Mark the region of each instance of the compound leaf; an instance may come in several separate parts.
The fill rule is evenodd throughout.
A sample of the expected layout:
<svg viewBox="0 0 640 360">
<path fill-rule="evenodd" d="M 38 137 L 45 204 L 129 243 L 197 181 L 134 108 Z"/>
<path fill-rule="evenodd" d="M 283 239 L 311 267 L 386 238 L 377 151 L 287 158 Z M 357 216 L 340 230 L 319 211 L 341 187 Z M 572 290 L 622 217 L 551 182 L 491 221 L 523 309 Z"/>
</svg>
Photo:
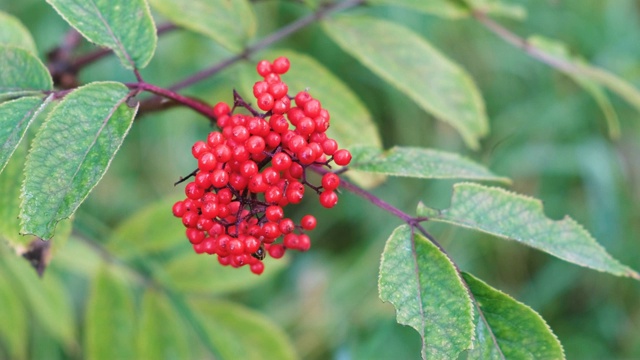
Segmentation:
<svg viewBox="0 0 640 360">
<path fill-rule="evenodd" d="M 541 316 L 529 307 L 515 300 L 506 294 L 489 286 L 485 283 L 469 274 L 461 273 L 464 279 L 472 293 L 476 303 L 482 313 L 475 316 L 476 334 L 473 347 L 468 354 L 468 359 L 564 359 L 564 354 L 561 344 Z"/>
<path fill-rule="evenodd" d="M 365 16 L 346 15 L 324 22 L 324 28 L 328 35 L 345 51 L 350 54 L 375 73 L 414 100 L 425 110 L 441 120 L 445 121 L 457 129 L 468 146 L 475 149 L 479 146 L 478 139 L 488 133 L 488 123 L 483 100 L 479 91 L 468 74 L 456 64 L 442 54 L 423 38 L 406 28 L 386 21 Z"/>
<path fill-rule="evenodd" d="M 623 265 L 609 255 L 583 227 L 567 216 L 561 221 L 551 220 L 544 215 L 542 203 L 538 200 L 497 188 L 470 183 L 455 184 L 450 207 L 445 210 L 431 209 L 420 203 L 417 211 L 419 216 L 425 216 L 434 221 L 444 222 L 480 231 L 507 239 L 515 240 L 575 264 L 620 276 L 625 276 L 640 279 L 640 274 Z"/>
<path fill-rule="evenodd" d="M 221 356 L 220 357 L 226 359 L 284 360 L 297 358 L 295 351 L 290 341 L 282 329 L 262 315 L 242 306 L 227 302 L 201 298 L 191 301 L 191 305 L 203 321 L 205 330 Z"/>
<path fill-rule="evenodd" d="M 456 358 L 460 352 L 470 348 L 474 330 L 471 300 L 454 266 L 447 256 L 432 243 L 419 234 L 414 234 L 410 226 L 404 225 L 395 229 L 387 241 L 382 256 L 379 281 L 379 295 L 383 301 L 392 303 L 396 309 L 398 323 L 411 326 L 419 333 L 422 339 L 422 358 L 427 359 L 447 359 Z"/>
<path fill-rule="evenodd" d="M 88 40 L 99 45 L 108 47 L 114 51 L 126 68 L 144 68 L 150 61 L 155 51 L 157 40 L 156 29 L 147 3 L 143 0 L 46 0 L 65 20 Z"/>
<path fill-rule="evenodd" d="M 24 49 L 35 55 L 37 51 L 34 41 L 30 33 L 22 23 L 15 17 L 0 10 L 0 45 L 12 46 Z"/>
<path fill-rule="evenodd" d="M 256 18 L 252 8 L 248 1 L 244 0 L 229 1 L 225 0 L 194 0 L 190 1 L 174 0 L 151 0 L 151 4 L 155 9 L 174 23 L 182 27 L 209 37 L 235 53 L 240 53 L 254 34 L 256 30 Z"/>
<path fill-rule="evenodd" d="M 80 87 L 69 94 L 51 111 L 35 138 L 25 166 L 25 179 L 22 189 L 22 205 L 20 215 L 23 233 L 30 233 L 48 240 L 53 234 L 57 222 L 72 215 L 89 193 L 102 177 L 123 141 L 132 123 L 137 107 L 131 109 L 126 102 L 129 97 L 129 91 L 123 84 L 111 82 L 100 82 Z"/>
<path fill-rule="evenodd" d="M 508 178 L 495 175 L 483 166 L 457 154 L 437 150 L 414 147 L 394 147 L 386 151 L 382 151 L 376 148 L 366 147 L 356 147 L 351 150 L 353 158 L 348 168 L 361 171 L 379 173 L 393 176 L 412 177 L 430 179 L 467 179 L 509 182 Z"/>
<path fill-rule="evenodd" d="M 1 174 L 8 161 L 26 132 L 27 129 L 31 123 L 38 115 L 43 108 L 49 103 L 51 96 L 44 99 L 37 97 L 26 97 L 17 99 L 0 104 L 0 172 Z"/>
<path fill-rule="evenodd" d="M 133 294 L 126 282 L 121 279 L 110 269 L 104 265 L 94 278 L 86 308 L 84 329 L 85 333 L 84 345 L 86 357 L 90 359 L 134 359 L 134 333 L 135 325 L 134 321 L 137 317 L 134 308 L 134 301 Z"/>
<path fill-rule="evenodd" d="M 16 47 L 0 45 L 0 86 L 0 99 L 31 94 L 40 94 L 53 88 L 53 81 L 47 69 L 43 63 L 28 50 Z"/>
</svg>

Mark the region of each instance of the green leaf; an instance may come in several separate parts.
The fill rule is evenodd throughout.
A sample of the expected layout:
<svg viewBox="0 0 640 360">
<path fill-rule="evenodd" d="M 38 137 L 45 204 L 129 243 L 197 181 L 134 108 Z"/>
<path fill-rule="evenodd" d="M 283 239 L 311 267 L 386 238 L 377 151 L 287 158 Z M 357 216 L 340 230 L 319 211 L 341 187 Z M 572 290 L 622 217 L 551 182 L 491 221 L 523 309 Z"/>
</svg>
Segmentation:
<svg viewBox="0 0 640 360">
<path fill-rule="evenodd" d="M 526 9 L 522 6 L 514 4 L 508 1 L 506 2 L 499 0 L 463 0 L 474 11 L 489 15 L 500 16 L 520 20 L 526 18 Z"/>
<path fill-rule="evenodd" d="M 603 88 L 599 85 L 598 81 L 578 72 L 564 72 L 566 74 L 592 96 L 604 114 L 609 129 L 609 133 L 612 138 L 619 138 L 620 134 L 620 126 L 618 117 L 613 106 Z M 544 51 L 565 61 L 583 66 L 589 67 L 583 59 L 571 55 L 565 44 L 558 41 L 538 36 L 532 36 L 527 39 L 528 43 Z M 637 100 L 640 101 L 640 96 Z M 640 106 L 639 101 L 637 106 Z"/>
<path fill-rule="evenodd" d="M 143 0 L 46 0 L 65 20 L 88 40 L 99 45 L 108 47 L 114 51 L 126 68 L 144 68 L 150 61 L 155 51 L 157 40 L 156 29 L 147 3 Z"/>
<path fill-rule="evenodd" d="M 499 188 L 470 183 L 455 184 L 450 208 L 443 210 L 431 209 L 420 203 L 417 211 L 419 216 L 429 217 L 433 221 L 444 222 L 480 231 L 507 239 L 515 240 L 558 257 L 572 263 L 620 276 L 625 276 L 640 279 L 640 274 L 621 264 L 607 253 L 583 227 L 567 216 L 562 221 L 554 221 L 544 216 L 542 204 L 539 200 L 514 193 Z"/>
<path fill-rule="evenodd" d="M 119 277 L 109 268 L 103 266 L 94 279 L 86 308 L 84 330 L 85 337 L 84 342 L 85 356 L 89 359 L 135 359 L 134 347 L 135 321 L 137 317 L 134 307 L 133 293 L 125 281 Z"/>
<path fill-rule="evenodd" d="M 207 333 L 221 355 L 222 359 L 268 360 L 272 359 L 276 360 L 297 359 L 295 351 L 291 343 L 282 329 L 259 313 L 250 310 L 244 307 L 231 303 L 206 299 L 194 299 L 191 304 L 202 320 Z"/>
<path fill-rule="evenodd" d="M 245 0 L 193 0 L 189 1 L 175 0 L 150 0 L 152 6 L 160 13 L 174 23 L 180 26 L 211 38 L 233 52 L 239 53 L 243 50 L 255 33 L 256 29 L 256 18 L 250 3 Z"/>
<path fill-rule="evenodd" d="M 153 288 L 150 288 L 145 291 L 142 301 L 140 319 L 140 323 L 137 332 L 136 340 L 137 348 L 137 354 L 134 358 L 141 359 L 186 359 L 193 358 L 192 352 L 189 345 L 189 334 L 183 321 L 178 315 L 165 296 Z"/>
<path fill-rule="evenodd" d="M 345 15 L 324 22 L 324 28 L 328 35 L 345 51 L 353 56 L 379 76 L 397 88 L 420 105 L 426 111 L 456 128 L 468 146 L 475 149 L 479 147 L 478 140 L 488 132 L 488 123 L 483 101 L 479 91 L 468 74 L 461 68 L 443 55 L 423 38 L 404 27 L 382 20 L 363 16 Z"/>
<path fill-rule="evenodd" d="M 8 46 L 12 46 L 26 50 L 34 54 L 38 53 L 37 52 L 36 46 L 30 33 L 18 18 L 4 12 L 0 11 L 0 45 Z"/>
<path fill-rule="evenodd" d="M 37 326 L 42 326 L 51 336 L 70 348 L 76 345 L 74 325 L 75 321 L 70 299 L 60 279 L 53 273 L 45 273 L 44 278 L 39 278 L 32 266 L 26 260 L 9 250 L 4 244 L 0 244 L 0 264 L 4 265 L 2 272 L 7 272 L 13 280 L 13 289 L 19 291 L 28 306 L 28 310 L 37 322 Z"/>
<path fill-rule="evenodd" d="M 45 66 L 40 60 L 27 50 L 20 48 L 8 46 L 0 46 L 0 80 L 0 100 L 5 98 L 32 94 L 40 94 L 53 88 L 53 82 L 49 73 Z"/>
<path fill-rule="evenodd" d="M 398 323 L 411 326 L 419 333 L 422 339 L 422 359 L 449 359 L 456 358 L 460 352 L 469 348 L 473 339 L 472 306 L 471 301 L 456 269 L 448 257 L 432 243 L 419 234 L 414 234 L 410 226 L 404 225 L 395 229 L 387 241 L 381 259 L 379 282 L 379 295 L 383 301 L 392 303 L 396 309 Z"/>
<path fill-rule="evenodd" d="M 25 300 L 20 297 L 13 287 L 6 271 L 0 271 L 0 310 L 0 325 L 0 343 L 4 343 L 3 349 L 6 349 L 6 353 L 10 358 L 21 359 L 27 359 L 27 354 L 28 335 L 27 330 L 28 318 L 26 309 L 24 304 Z M 0 269 L 2 269 L 2 262 L 0 259 Z"/>
<path fill-rule="evenodd" d="M 45 99 L 38 97 L 25 97 L 10 101 L 0 104 L 0 172 L 1 174 L 8 161 L 26 132 L 27 128 L 51 99 L 51 95 Z"/>
<path fill-rule="evenodd" d="M 27 151 L 27 144 L 20 144 L 16 150 L 14 155 L 9 161 L 4 171 L 0 175 L 0 205 L 0 217 L 3 221 L 0 221 L 0 237 L 6 240 L 14 247 L 19 244 L 26 246 L 29 240 L 25 239 L 26 237 L 20 235 L 20 225 L 18 217 L 19 213 L 20 197 L 20 189 L 23 177 L 23 169 Z"/>
<path fill-rule="evenodd" d="M 468 17 L 470 14 L 469 10 L 464 6 L 453 1 L 449 0 L 431 0 L 427 1 L 421 0 L 369 0 L 366 4 L 373 5 L 383 5 L 403 7 L 412 10 L 421 12 L 445 18 L 456 19 Z"/>
<path fill-rule="evenodd" d="M 469 287 L 482 314 L 476 314 L 476 335 L 473 348 L 469 353 L 469 359 L 564 359 L 564 354 L 560 342 L 540 315 L 532 309 L 467 273 L 462 273 L 463 278 Z"/>
<path fill-rule="evenodd" d="M 25 166 L 25 180 L 22 190 L 22 205 L 20 215 L 23 233 L 30 233 L 48 240 L 53 234 L 57 222 L 72 215 L 76 209 L 102 177 L 123 141 L 133 121 L 137 108 L 131 108 L 125 103 L 129 98 L 129 91 L 122 83 L 102 82 L 87 85 L 79 88 L 67 95 L 50 113 L 35 138 Z"/>
<path fill-rule="evenodd" d="M 138 256 L 146 257 L 148 253 L 158 252 L 176 247 L 185 246 L 189 244 L 185 234 L 185 229 L 182 225 L 180 219 L 174 217 L 171 210 L 173 205 L 177 199 L 165 199 L 147 206 L 134 214 L 116 228 L 109 239 L 106 245 L 107 249 L 112 253 L 124 258 L 128 258 Z"/>
<path fill-rule="evenodd" d="M 394 176 L 412 177 L 430 179 L 466 179 L 500 181 L 510 183 L 508 178 L 497 176 L 481 165 L 459 155 L 452 153 L 430 149 L 414 147 L 394 147 L 386 151 L 381 151 L 375 148 L 365 147 L 357 147 L 352 149 L 353 158 L 349 167 L 351 169 L 384 174 Z"/>
<path fill-rule="evenodd" d="M 201 294 L 221 294 L 250 288 L 258 284 L 263 283 L 287 266 L 289 260 L 268 258 L 264 259 L 265 271 L 260 277 L 250 272 L 248 268 L 237 269 L 220 265 L 215 256 L 211 256 L 190 252 L 171 260 L 166 264 L 163 282 L 167 287 L 186 293 Z M 187 246 L 189 241 L 182 235 L 183 243 Z M 181 224 L 173 224 L 177 227 L 181 227 Z"/>
</svg>

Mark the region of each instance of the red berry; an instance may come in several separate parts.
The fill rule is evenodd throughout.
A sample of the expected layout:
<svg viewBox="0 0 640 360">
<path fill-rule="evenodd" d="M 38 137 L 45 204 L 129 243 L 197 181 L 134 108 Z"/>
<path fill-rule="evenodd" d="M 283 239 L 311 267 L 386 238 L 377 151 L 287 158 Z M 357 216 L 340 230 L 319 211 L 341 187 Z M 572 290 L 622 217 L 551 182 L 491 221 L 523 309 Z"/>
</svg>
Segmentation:
<svg viewBox="0 0 640 360">
<path fill-rule="evenodd" d="M 291 157 L 287 154 L 283 152 L 278 152 L 280 153 L 275 154 L 272 159 L 272 166 L 275 170 L 279 171 L 283 171 L 288 169 L 291 166 L 292 162 Z"/>
<path fill-rule="evenodd" d="M 216 168 L 217 162 L 217 161 L 213 153 L 209 152 L 205 152 L 205 153 L 201 155 L 198 159 L 198 168 L 203 171 L 212 171 Z"/>
<path fill-rule="evenodd" d="M 305 234 L 301 234 L 299 235 L 298 236 L 298 250 L 301 251 L 307 251 L 310 249 L 311 243 L 309 236 Z"/>
<path fill-rule="evenodd" d="M 213 172 L 210 176 L 210 181 L 212 185 L 216 188 L 221 188 L 225 186 L 226 186 L 229 181 L 229 175 L 226 171 L 221 169 L 218 169 L 213 171 Z"/>
<path fill-rule="evenodd" d="M 194 228 L 196 227 L 199 217 L 198 213 L 194 211 L 187 211 L 182 217 L 182 221 L 185 226 L 185 227 Z"/>
<path fill-rule="evenodd" d="M 283 82 L 279 82 L 277 83 L 273 83 L 269 85 L 269 90 L 268 88 L 269 93 L 273 96 L 274 99 L 279 99 L 287 95 L 288 90 L 288 86 Z"/>
<path fill-rule="evenodd" d="M 182 217 L 187 210 L 185 205 L 183 201 L 178 201 L 173 205 L 172 209 L 172 212 L 175 217 Z"/>
<path fill-rule="evenodd" d="M 292 219 L 286 218 L 281 220 L 280 220 L 278 224 L 279 226 L 279 230 L 284 234 L 288 234 L 295 230 L 295 224 Z"/>
<path fill-rule="evenodd" d="M 266 60 L 263 60 L 259 61 L 256 67 L 256 69 L 259 75 L 264 77 L 265 76 L 266 76 L 272 72 L 271 64 L 267 61 Z"/>
<path fill-rule="evenodd" d="M 311 99 L 304 104 L 303 108 L 305 115 L 311 118 L 313 118 L 317 117 L 320 113 L 321 107 L 321 103 L 316 99 Z"/>
<path fill-rule="evenodd" d="M 266 145 L 265 142 L 264 138 L 259 136 L 254 135 L 249 138 L 245 143 L 245 147 L 249 153 L 254 154 L 260 153 L 264 150 Z"/>
<path fill-rule="evenodd" d="M 253 89 L 254 98 L 255 97 L 257 98 L 263 94 L 267 93 L 269 89 L 269 84 L 265 81 L 259 81 L 254 84 Z"/>
<path fill-rule="evenodd" d="M 258 171 L 258 166 L 255 162 L 251 160 L 246 160 L 248 161 L 243 162 L 240 167 L 240 172 L 244 177 L 249 178 L 256 174 Z"/>
<path fill-rule="evenodd" d="M 232 157 L 232 152 L 229 146 L 225 144 L 218 144 L 213 150 L 213 152 L 214 156 L 219 163 L 225 163 L 231 159 Z"/>
<path fill-rule="evenodd" d="M 331 208 L 336 205 L 338 201 L 338 197 L 336 193 L 333 191 L 325 191 L 320 194 L 319 199 L 321 205 L 326 208 Z"/>
<path fill-rule="evenodd" d="M 281 230 L 278 223 L 274 222 L 268 222 L 263 225 L 262 229 L 264 237 L 264 241 L 267 243 L 273 242 L 277 238 L 282 234 Z"/>
<path fill-rule="evenodd" d="M 198 230 L 194 228 L 188 228 L 186 231 L 186 235 L 189 241 L 193 244 L 198 244 L 202 242 L 205 238 L 205 233 L 202 231 Z"/>
<path fill-rule="evenodd" d="M 265 192 L 265 200 L 267 203 L 274 204 L 278 204 L 282 198 L 283 196 L 283 191 L 277 186 L 270 186 Z"/>
<path fill-rule="evenodd" d="M 316 218 L 312 215 L 306 215 L 302 217 L 300 224 L 303 229 L 308 230 L 312 230 L 316 227 L 317 223 L 317 222 Z"/>
<path fill-rule="evenodd" d="M 269 124 L 272 130 L 278 133 L 285 133 L 289 128 L 289 123 L 285 117 L 281 115 L 272 115 L 269 121 Z"/>
<path fill-rule="evenodd" d="M 297 94 L 296 95 L 294 99 L 297 106 L 299 107 L 303 107 L 308 101 L 312 99 L 312 97 L 309 93 L 305 91 L 302 91 Z"/>
<path fill-rule="evenodd" d="M 186 185 L 185 189 L 185 193 L 188 198 L 195 200 L 200 199 L 204 194 L 204 189 L 200 188 L 195 182 L 191 182 Z"/>
<path fill-rule="evenodd" d="M 218 102 L 213 108 L 213 113 L 216 118 L 218 118 L 224 115 L 228 115 L 231 110 L 228 104 L 227 104 L 223 102 Z"/>
<path fill-rule="evenodd" d="M 202 207 L 201 212 L 202 210 L 202 216 L 207 217 L 205 218 L 213 219 L 217 217 L 219 213 L 219 207 L 218 203 L 214 202 L 205 202 Z"/>
<path fill-rule="evenodd" d="M 263 262 L 259 261 L 258 262 L 251 264 L 250 267 L 251 272 L 257 275 L 258 275 L 262 274 L 264 270 L 264 266 Z"/>
<path fill-rule="evenodd" d="M 333 155 L 336 151 L 338 148 L 338 143 L 333 139 L 327 139 L 323 141 L 322 146 L 324 153 L 328 155 Z"/>
<path fill-rule="evenodd" d="M 296 126 L 296 131 L 305 137 L 308 136 L 314 132 L 316 127 L 314 121 L 309 117 L 305 116 L 299 120 Z"/>
<path fill-rule="evenodd" d="M 272 109 L 274 105 L 274 97 L 270 93 L 266 93 L 261 95 L 257 98 L 257 104 L 260 109 L 264 111 L 268 111 Z"/>
<path fill-rule="evenodd" d="M 238 126 L 233 127 L 231 135 L 232 140 L 239 144 L 243 143 L 250 138 L 250 134 L 248 130 L 245 126 L 241 125 L 236 125 Z"/>
<path fill-rule="evenodd" d="M 272 67 L 272 71 L 276 73 L 277 74 L 284 74 L 289 70 L 290 66 L 290 62 L 288 58 L 284 57 L 277 57 L 273 62 Z"/>
<path fill-rule="evenodd" d="M 352 158 L 352 156 L 348 150 L 344 149 L 341 149 L 336 151 L 333 155 L 334 162 L 338 165 L 343 166 L 344 166 L 348 165 Z"/>
<path fill-rule="evenodd" d="M 201 141 L 197 141 L 192 147 L 192 154 L 196 159 L 198 158 L 204 153 L 209 151 L 209 147 L 205 142 Z"/>
<path fill-rule="evenodd" d="M 211 185 L 210 177 L 210 173 L 202 171 L 197 174 L 196 173 L 195 179 L 194 181 L 197 186 L 202 189 L 208 189 Z"/>
<path fill-rule="evenodd" d="M 289 183 L 285 192 L 285 195 L 287 199 L 290 203 L 295 204 L 299 203 L 302 199 L 304 195 L 304 185 L 301 183 L 297 181 L 292 181 L 294 182 Z"/>
<path fill-rule="evenodd" d="M 273 205 L 266 207 L 265 215 L 268 220 L 274 222 L 276 222 L 283 218 L 284 214 L 282 207 L 274 205 Z"/>
<path fill-rule="evenodd" d="M 290 100 L 288 97 L 284 96 L 277 100 L 275 100 L 272 110 L 273 114 L 284 114 L 288 112 L 290 108 Z"/>
<path fill-rule="evenodd" d="M 324 174 L 321 181 L 322 185 L 322 186 L 326 191 L 330 191 L 334 190 L 338 187 L 340 183 L 340 179 L 339 176 L 333 173 L 327 173 L 325 174 Z"/>
<path fill-rule="evenodd" d="M 283 245 L 287 248 L 294 249 L 298 249 L 299 243 L 299 238 L 297 234 L 293 233 L 289 233 L 284 236 L 283 243 Z"/>
<path fill-rule="evenodd" d="M 304 146 L 296 154 L 301 164 L 308 165 L 314 162 L 317 156 L 313 149 L 309 146 Z"/>
<path fill-rule="evenodd" d="M 268 252 L 271 257 L 275 259 L 278 259 L 283 257 L 285 253 L 285 247 L 279 244 L 274 244 L 269 247 Z"/>
</svg>

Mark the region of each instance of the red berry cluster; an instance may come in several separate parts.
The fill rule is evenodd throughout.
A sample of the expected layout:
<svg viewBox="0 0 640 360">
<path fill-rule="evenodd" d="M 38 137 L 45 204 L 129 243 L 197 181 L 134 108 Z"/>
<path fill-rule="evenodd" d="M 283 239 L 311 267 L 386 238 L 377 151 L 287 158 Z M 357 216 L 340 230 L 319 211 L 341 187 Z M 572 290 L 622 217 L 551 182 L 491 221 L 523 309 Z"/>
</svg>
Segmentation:
<svg viewBox="0 0 640 360">
<path fill-rule="evenodd" d="M 255 83 L 253 90 L 260 112 L 251 107 L 236 92 L 233 107 L 221 102 L 212 107 L 220 131 L 211 131 L 206 141 L 196 141 L 191 152 L 198 162 L 198 168 L 191 174 L 195 179 L 184 187 L 187 198 L 174 204 L 173 215 L 181 218 L 186 229 L 186 234 L 196 253 L 216 254 L 220 264 L 236 267 L 248 265 L 253 273 L 260 274 L 264 271 L 263 259 L 268 255 L 274 258 L 281 258 L 287 249 L 305 251 L 310 248 L 310 238 L 305 232 L 316 228 L 316 218 L 311 215 L 304 215 L 298 224 L 284 216 L 284 206 L 301 202 L 307 186 L 318 194 L 321 206 L 332 208 L 339 201 L 336 191 L 341 180 L 334 172 L 324 174 L 318 187 L 307 181 L 306 171 L 309 166 L 330 166 L 331 162 L 344 167 L 351 161 L 351 155 L 346 149 L 338 149 L 337 141 L 326 136 L 330 118 L 328 111 L 305 90 L 289 98 L 287 85 L 279 77 L 288 71 L 290 64 L 288 58 L 280 57 L 271 62 L 264 60 L 257 63 L 257 72 L 264 79 Z M 245 108 L 251 115 L 234 113 L 237 108 Z"/>
</svg>

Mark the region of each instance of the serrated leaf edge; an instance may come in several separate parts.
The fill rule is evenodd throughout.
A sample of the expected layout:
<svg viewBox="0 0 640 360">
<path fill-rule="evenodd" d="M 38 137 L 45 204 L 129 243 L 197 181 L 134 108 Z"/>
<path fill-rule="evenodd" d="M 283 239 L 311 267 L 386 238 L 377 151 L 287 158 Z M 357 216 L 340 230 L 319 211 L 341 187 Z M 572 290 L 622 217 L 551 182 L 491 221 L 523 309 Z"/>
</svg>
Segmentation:
<svg viewBox="0 0 640 360">
<path fill-rule="evenodd" d="M 28 116 L 29 118 L 25 130 L 16 142 L 16 146 L 10 149 L 6 162 L 4 164 L 0 164 L 0 175 L 8 163 L 10 159 L 24 137 L 26 133 L 26 131 L 33 121 L 51 101 L 53 97 L 53 94 L 49 95 L 49 96 L 42 98 L 42 102 L 38 105 L 30 110 L 20 121 L 19 124 L 23 123 Z M 0 148 L 0 149 L 4 149 L 8 141 L 8 139 Z M 10 101 L 6 103 L 23 99 L 21 98 Z M 15 128 L 14 130 L 11 136 L 15 135 Z"/>
<path fill-rule="evenodd" d="M 617 275 L 625 276 L 640 280 L 640 274 L 620 262 L 609 254 L 603 246 L 599 244 L 593 236 L 579 223 L 566 214 L 562 220 L 554 220 L 546 216 L 544 212 L 544 207 L 541 200 L 530 196 L 521 194 L 498 187 L 494 186 L 486 186 L 470 182 L 461 182 L 453 185 L 453 192 L 451 198 L 453 199 L 457 190 L 463 186 L 469 186 L 486 190 L 497 191 L 505 195 L 515 197 L 532 204 L 537 211 L 546 219 L 554 223 L 559 223 L 568 222 L 575 226 L 592 244 L 596 248 L 602 251 L 605 256 L 615 263 L 626 269 L 625 273 L 618 274 L 593 267 L 589 265 L 563 259 L 556 255 L 548 252 L 544 249 L 523 242 L 516 238 L 512 238 L 502 234 L 486 231 L 466 221 L 466 219 L 458 219 L 458 222 L 454 222 L 447 219 L 441 219 L 431 216 L 433 220 L 452 224 L 488 234 L 501 238 L 509 240 L 513 240 L 530 247 L 544 252 L 569 262 L 601 272 Z M 441 210 L 430 208 L 420 202 L 418 212 L 425 210 L 420 210 L 421 205 L 430 211 L 439 214 L 446 214 L 447 209 Z"/>
<path fill-rule="evenodd" d="M 127 60 L 128 64 L 123 61 L 120 62 L 128 69 L 144 68 L 150 61 L 154 54 L 157 44 L 157 35 L 153 35 L 153 51 L 150 52 L 149 58 L 140 62 L 140 66 L 136 67 L 135 63 L 128 52 L 127 52 L 119 38 L 114 34 L 111 26 L 105 20 L 94 1 L 90 0 L 92 5 L 94 6 L 100 19 L 122 54 Z M 114 48 L 101 43 L 93 39 L 80 29 L 77 28 L 68 18 L 65 14 L 61 13 L 52 2 L 52 0 L 45 0 L 56 12 L 61 17 L 72 27 L 86 39 L 90 42 L 94 44 L 112 49 L 117 55 L 118 53 Z M 154 29 L 157 31 L 155 21 L 151 15 L 151 10 L 146 0 L 141 0 L 145 15 L 149 18 Z"/>
<path fill-rule="evenodd" d="M 394 229 L 394 230 L 385 243 L 380 263 L 378 274 L 378 291 L 379 297 L 383 302 L 387 302 L 393 305 L 396 315 L 396 322 L 405 326 L 409 326 L 418 332 L 422 341 L 421 353 L 424 360 L 426 356 L 425 350 L 426 346 L 424 331 L 426 324 L 422 307 L 420 308 L 422 325 L 422 329 L 417 329 L 409 324 L 401 322 L 398 318 L 398 306 L 389 298 L 386 299 L 382 297 L 382 290 L 381 286 L 383 261 L 387 252 L 390 248 L 389 241 L 397 231 L 410 226 L 407 225 L 402 225 Z M 471 337 L 469 338 L 467 348 L 460 351 L 457 355 L 471 347 L 475 338 L 475 324 L 473 321 L 473 311 L 474 303 L 469 294 L 469 289 L 456 266 L 446 253 L 440 251 L 441 253 L 453 268 L 459 281 L 465 292 L 467 300 L 469 317 L 469 323 L 471 331 Z M 410 237 L 412 257 L 417 268 L 418 262 L 416 256 L 416 251 L 415 247 L 416 235 L 412 228 L 410 229 L 411 235 Z M 417 295 L 421 304 L 422 304 L 422 295 L 421 292 Z M 431 242 L 426 238 L 424 238 L 420 241 Z M 421 274 L 416 270 L 418 278 Z M 419 283 L 418 285 L 419 289 L 421 290 Z"/>
<path fill-rule="evenodd" d="M 93 186 L 89 189 L 74 208 L 70 212 L 69 216 L 58 219 L 54 219 L 54 224 L 49 237 L 44 236 L 40 236 L 43 240 L 47 240 L 54 236 L 56 227 L 59 222 L 72 216 L 78 208 L 104 176 L 109 168 L 115 155 L 108 160 L 104 171 Z M 25 220 L 23 216 L 23 212 L 25 199 L 26 173 L 26 166 L 25 169 L 25 175 L 22 184 L 20 197 L 21 201 L 19 217 L 20 217 L 21 235 L 38 235 L 25 228 Z M 38 131 L 33 141 L 26 158 L 25 164 L 29 162 L 33 150 L 39 137 L 38 136 L 41 132 L 46 130 L 51 117 L 64 102 L 64 99 L 53 108 Z M 139 108 L 139 101 L 133 111 L 132 120 L 123 135 L 123 140 L 117 147 L 114 154 L 118 152 L 132 125 Z M 116 84 L 124 86 L 122 83 L 111 81 L 93 82 L 77 88 L 72 91 L 72 93 L 84 88 L 98 84 Z M 130 96 L 129 94 L 119 101 L 111 108 L 110 115 L 104 122 L 106 124 L 118 107 L 125 103 Z M 78 168 L 73 176 L 77 175 Z"/>
<path fill-rule="evenodd" d="M 532 308 L 526 304 L 517 300 L 508 294 L 490 285 L 484 281 L 476 277 L 469 273 L 465 272 L 461 272 L 460 274 L 464 281 L 466 285 L 467 283 L 465 279 L 464 280 L 464 275 L 469 275 L 475 280 L 483 284 L 492 290 L 498 293 L 503 295 L 519 305 L 532 312 L 534 316 L 538 318 L 556 341 L 561 350 L 563 355 L 563 359 L 567 358 L 562 344 L 556 334 L 552 330 L 548 324 L 542 316 Z M 489 325 L 488 322 L 484 316 L 480 316 L 482 320 L 487 326 L 492 335 L 493 339 L 497 342 L 497 339 L 493 333 L 493 331 Z M 473 295 L 472 301 L 477 307 L 479 312 L 483 313 L 480 308 L 480 304 L 476 301 L 475 296 L 471 290 L 469 286 L 468 289 Z M 502 354 L 502 350 L 496 342 L 496 346 L 500 349 L 500 353 Z"/>
</svg>

